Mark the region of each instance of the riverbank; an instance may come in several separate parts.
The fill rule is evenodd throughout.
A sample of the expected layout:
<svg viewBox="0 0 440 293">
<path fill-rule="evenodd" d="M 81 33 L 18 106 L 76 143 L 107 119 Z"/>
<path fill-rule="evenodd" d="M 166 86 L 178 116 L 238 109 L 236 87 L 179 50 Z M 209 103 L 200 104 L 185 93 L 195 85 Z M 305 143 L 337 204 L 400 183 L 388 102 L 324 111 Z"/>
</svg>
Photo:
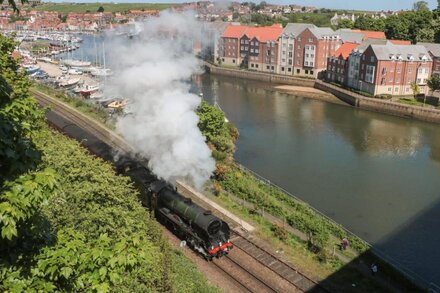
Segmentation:
<svg viewBox="0 0 440 293">
<path fill-rule="evenodd" d="M 373 98 L 369 98 L 356 93 L 327 83 L 319 80 L 259 72 L 229 68 L 220 67 L 204 61 L 208 73 L 218 75 L 262 81 L 272 85 L 273 89 L 292 94 L 301 93 L 301 96 L 339 104 L 346 105 L 365 110 L 377 112 L 385 114 L 440 124 L 440 110 L 405 104 Z M 311 92 L 311 88 L 320 90 L 320 92 Z"/>
<path fill-rule="evenodd" d="M 254 234 L 268 241 L 270 246 L 288 256 L 301 271 L 309 273 L 314 276 L 324 284 L 331 287 L 335 286 L 335 292 L 348 289 L 354 284 L 360 289 L 378 292 L 389 292 L 389 286 L 384 286 L 382 281 L 377 281 L 384 277 L 397 284 L 405 280 L 401 277 L 397 277 L 398 281 L 394 281 L 392 270 L 386 269 L 386 265 L 376 260 L 380 265 L 382 277 L 370 280 L 368 268 L 370 262 L 376 261 L 369 256 L 360 258 L 352 249 L 343 252 L 342 260 L 337 260 L 341 255 L 340 251 L 331 256 L 331 248 L 337 246 L 343 234 L 329 238 L 330 242 L 326 243 L 325 253 L 317 254 L 308 248 L 308 242 L 304 236 L 308 232 L 302 232 L 299 228 L 295 234 L 290 229 L 286 229 L 288 237 L 283 236 L 283 229 L 276 229 L 277 226 L 267 219 L 274 207 L 284 215 L 290 215 L 286 221 L 290 227 L 291 223 L 301 224 L 296 227 L 306 227 L 306 231 L 312 231 L 314 244 L 318 246 L 321 236 L 321 231 L 325 231 L 328 224 L 324 224 L 326 219 L 320 219 L 318 214 L 314 215 L 309 212 L 302 213 L 308 209 L 305 205 L 303 209 L 294 208 L 291 204 L 288 196 L 281 193 L 268 192 L 263 185 L 258 184 L 258 178 L 250 179 L 255 185 L 251 188 L 245 188 L 245 190 L 254 191 L 258 194 L 267 194 L 263 207 L 263 218 L 261 214 L 261 205 L 256 205 L 251 207 L 239 203 L 240 199 L 244 199 L 243 194 L 234 192 L 236 197 L 225 195 L 211 198 L 232 211 L 237 211 L 246 220 L 250 220 L 259 230 Z M 352 247 L 364 252 L 366 247 L 357 245 L 358 241 L 354 238 L 349 237 Z M 402 288 L 415 292 L 415 288 L 408 284 Z M 250 174 L 240 173 L 244 176 L 251 178 Z M 309 219 L 305 222 L 297 218 Z M 254 202 L 253 198 L 246 198 Z M 274 197 L 275 193 L 280 195 Z M 304 205 L 300 203 L 298 207 Z M 289 207 L 289 211 L 284 210 Z M 293 214 L 293 210 L 298 210 Z M 335 259 L 334 255 L 339 255 Z M 359 265 L 360 261 L 364 265 Z"/>
</svg>

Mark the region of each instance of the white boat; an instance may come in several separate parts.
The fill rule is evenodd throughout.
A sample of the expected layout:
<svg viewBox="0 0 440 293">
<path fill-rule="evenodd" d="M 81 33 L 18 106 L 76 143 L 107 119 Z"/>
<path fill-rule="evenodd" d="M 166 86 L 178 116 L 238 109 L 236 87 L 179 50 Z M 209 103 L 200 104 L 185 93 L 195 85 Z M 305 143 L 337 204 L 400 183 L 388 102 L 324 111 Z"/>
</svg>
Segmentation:
<svg viewBox="0 0 440 293">
<path fill-rule="evenodd" d="M 113 73 L 111 69 L 106 68 L 100 69 L 102 68 L 96 68 L 90 72 L 92 76 L 100 77 L 104 77 L 113 75 Z"/>
<path fill-rule="evenodd" d="M 67 66 L 76 67 L 87 67 L 91 65 L 91 62 L 86 61 L 82 61 L 76 60 L 69 59 L 61 61 L 61 63 Z"/>
<path fill-rule="evenodd" d="M 102 92 L 96 91 L 98 92 L 95 92 L 90 95 L 90 99 L 100 100 L 104 98 L 104 94 Z"/>
<path fill-rule="evenodd" d="M 98 85 L 83 85 L 83 86 L 75 88 L 74 92 L 77 93 L 81 93 L 79 94 L 87 96 L 92 94 L 96 92 L 100 89 L 100 86 Z"/>
<path fill-rule="evenodd" d="M 76 69 L 70 69 L 66 72 L 69 74 L 74 75 L 82 75 L 83 73 L 83 72 Z"/>
<path fill-rule="evenodd" d="M 72 79 L 68 79 L 60 82 L 59 85 L 60 87 L 64 87 L 65 88 L 73 86 L 77 84 L 80 80 L 80 78 L 74 78 Z"/>
</svg>

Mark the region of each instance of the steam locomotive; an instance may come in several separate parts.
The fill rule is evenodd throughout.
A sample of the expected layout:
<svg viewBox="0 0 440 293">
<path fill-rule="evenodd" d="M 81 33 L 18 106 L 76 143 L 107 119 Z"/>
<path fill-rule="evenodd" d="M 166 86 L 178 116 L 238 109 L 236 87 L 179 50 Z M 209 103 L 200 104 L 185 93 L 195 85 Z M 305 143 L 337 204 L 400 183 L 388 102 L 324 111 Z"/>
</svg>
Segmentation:
<svg viewBox="0 0 440 293">
<path fill-rule="evenodd" d="M 77 140 L 91 152 L 101 157 L 106 160 L 113 162 L 118 172 L 131 177 L 140 191 L 142 204 L 150 209 L 159 221 L 166 226 L 185 243 L 193 249 L 201 254 L 205 259 L 210 260 L 228 253 L 232 248 L 232 244 L 229 240 L 230 233 L 228 224 L 212 214 L 211 212 L 202 208 L 177 192 L 174 188 L 164 181 L 159 179 L 137 159 L 134 159 L 126 155 L 120 156 L 116 159 L 110 146 L 95 136 L 53 112 L 49 111 L 47 114 L 47 119 L 52 125 L 71 137 Z"/>
<path fill-rule="evenodd" d="M 212 214 L 212 212 L 204 209 L 192 202 L 192 200 L 181 195 L 171 186 L 163 180 L 158 180 L 147 168 L 136 162 L 132 162 L 135 166 L 130 166 L 127 171 L 127 167 L 124 163 L 125 174 L 130 176 L 135 182 L 142 194 L 141 198 L 143 205 L 148 206 L 154 213 L 158 220 L 182 240 L 182 242 L 201 254 L 207 260 L 211 260 L 215 257 L 220 257 L 228 253 L 232 248 L 232 243 L 229 241 L 230 233 L 228 224 Z"/>
</svg>

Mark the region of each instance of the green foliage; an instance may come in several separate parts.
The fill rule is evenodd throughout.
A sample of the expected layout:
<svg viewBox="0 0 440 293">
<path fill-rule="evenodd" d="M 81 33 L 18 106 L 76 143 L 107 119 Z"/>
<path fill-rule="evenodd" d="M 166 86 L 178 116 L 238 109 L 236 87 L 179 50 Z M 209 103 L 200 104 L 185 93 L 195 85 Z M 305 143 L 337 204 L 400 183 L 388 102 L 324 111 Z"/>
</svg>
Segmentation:
<svg viewBox="0 0 440 293">
<path fill-rule="evenodd" d="M 250 175 L 236 168 L 232 168 L 224 176 L 223 180 L 219 182 L 224 190 L 228 191 L 240 198 L 252 203 L 277 217 L 286 219 L 287 223 L 308 235 L 312 235 L 314 245 L 320 249 L 325 247 L 328 243 L 330 235 L 341 239 L 345 238 L 349 239 L 352 247 L 361 253 L 367 249 L 366 244 L 358 238 L 347 234 L 341 227 L 333 222 L 329 221 L 315 212 L 305 204 L 297 201 L 297 200 L 281 191 L 262 182 Z"/>
<path fill-rule="evenodd" d="M 355 20 L 354 25 L 353 27 L 357 29 L 367 30 L 374 31 L 383 31 L 385 27 L 385 22 L 383 18 L 375 18 L 374 19 L 372 15 L 361 15 Z"/>
<path fill-rule="evenodd" d="M 202 103 L 198 110 L 199 120 L 198 126 L 202 133 L 206 138 L 208 143 L 211 147 L 214 158 L 218 161 L 224 161 L 228 159 L 232 160 L 232 157 L 235 151 L 235 141 L 238 137 L 238 130 L 231 124 L 225 121 L 224 113 L 216 107 L 211 105 L 205 101 L 202 101 Z"/>
<path fill-rule="evenodd" d="M 411 83 L 411 88 L 413 92 L 413 96 L 415 97 L 420 93 L 420 89 L 419 85 L 415 82 Z"/>
<path fill-rule="evenodd" d="M 98 7 L 97 12 L 104 12 L 104 7 L 103 6 L 99 6 L 99 9 Z"/>
<path fill-rule="evenodd" d="M 57 183 L 55 174 L 53 170 L 48 168 L 42 171 L 20 176 L 14 181 L 5 183 L 0 190 L 0 230 L 1 232 L 0 239 L 12 240 L 12 238 L 18 236 L 18 225 L 32 217 L 41 206 L 46 203 L 55 190 Z"/>
<path fill-rule="evenodd" d="M 48 3 L 41 5 L 37 6 L 34 10 L 41 11 L 55 11 L 61 13 L 93 13 L 97 11 L 100 6 L 102 6 L 106 12 L 119 12 L 123 13 L 132 10 L 161 10 L 168 9 L 172 7 L 176 7 L 181 4 L 165 3 L 73 3 Z"/>
<path fill-rule="evenodd" d="M 339 29 L 346 28 L 350 28 L 351 30 L 354 26 L 354 22 L 350 19 L 343 19 L 339 21 L 337 27 Z"/>
<path fill-rule="evenodd" d="M 428 87 L 434 92 L 440 90 L 440 78 L 437 74 L 433 74 L 428 80 L 427 83 Z"/>
<path fill-rule="evenodd" d="M 428 2 L 424 1 L 418 1 L 413 4 L 413 10 L 416 11 L 429 11 L 429 9 Z"/>
<path fill-rule="evenodd" d="M 288 21 L 286 22 L 297 23 L 310 23 L 314 24 L 319 27 L 330 26 L 331 24 L 330 19 L 334 16 L 334 12 L 329 12 L 331 13 L 294 13 L 287 15 Z"/>
</svg>

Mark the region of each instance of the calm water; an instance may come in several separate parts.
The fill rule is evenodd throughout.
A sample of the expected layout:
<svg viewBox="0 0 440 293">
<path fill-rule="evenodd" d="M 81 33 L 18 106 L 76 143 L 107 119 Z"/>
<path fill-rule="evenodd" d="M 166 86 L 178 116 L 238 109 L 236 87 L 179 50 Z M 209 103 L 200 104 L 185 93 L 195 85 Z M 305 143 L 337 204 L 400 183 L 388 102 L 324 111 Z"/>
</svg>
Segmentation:
<svg viewBox="0 0 440 293">
<path fill-rule="evenodd" d="M 237 143 L 236 160 L 297 196 L 369 242 L 388 256 L 429 282 L 440 284 L 440 126 L 346 107 L 272 91 L 257 82 L 205 75 L 193 81 L 197 91 L 202 91 L 206 100 L 216 99 L 226 113 L 229 120 L 237 126 L 241 135 Z M 91 61 L 102 60 L 102 36 L 85 36 L 82 48 L 74 52 L 74 57 Z M 113 53 L 110 45 L 105 45 L 106 54 Z M 106 63 L 112 65 L 108 57 Z"/>
<path fill-rule="evenodd" d="M 215 97 L 230 121 L 238 127 L 241 135 L 237 144 L 236 160 L 299 197 L 361 237 L 422 277 L 431 282 L 440 280 L 440 181 L 440 126 L 388 116 L 281 93 L 265 89 L 257 82 L 205 75 L 195 82 L 206 98 L 211 101 Z"/>
</svg>

